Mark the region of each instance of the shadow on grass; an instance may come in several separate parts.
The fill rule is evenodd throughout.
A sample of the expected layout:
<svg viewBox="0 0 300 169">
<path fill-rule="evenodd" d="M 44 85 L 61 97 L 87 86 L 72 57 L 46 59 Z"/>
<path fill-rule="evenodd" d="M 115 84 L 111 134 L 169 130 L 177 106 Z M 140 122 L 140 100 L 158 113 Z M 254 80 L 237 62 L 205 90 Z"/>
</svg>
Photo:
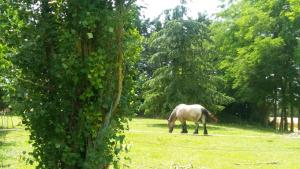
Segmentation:
<svg viewBox="0 0 300 169">
<path fill-rule="evenodd" d="M 8 159 L 6 152 L 6 151 L 11 148 L 8 147 L 12 147 L 16 145 L 16 143 L 14 142 L 7 142 L 5 136 L 6 138 L 6 135 L 10 132 L 12 131 L 5 131 L 0 129 L 0 169 L 3 168 L 10 168 L 12 164 L 9 164 L 5 163 L 5 160 Z"/>
<path fill-rule="evenodd" d="M 0 140 L 0 149 L 2 150 L 6 149 L 6 147 L 14 146 L 17 145 L 13 142 L 8 142 L 10 143 Z M 0 160 L 1 158 L 1 152 L 0 154 Z"/>
<path fill-rule="evenodd" d="M 244 123 L 246 124 L 238 124 L 232 123 L 230 124 L 223 123 L 219 124 L 214 124 L 217 126 L 223 127 L 234 128 L 238 129 L 254 131 L 264 133 L 276 133 L 278 132 L 274 129 L 269 127 L 264 127 L 260 125 L 255 125 Z"/>
<path fill-rule="evenodd" d="M 0 162 L 0 168 L 10 168 L 11 166 L 11 164 L 1 164 Z"/>
<path fill-rule="evenodd" d="M 156 123 L 154 124 L 147 124 L 147 127 L 151 127 L 162 128 L 168 128 L 168 125 L 166 124 L 160 123 Z M 212 126 L 211 125 L 207 126 L 207 128 L 215 130 L 224 130 L 224 128 L 216 126 Z M 187 124 L 187 128 L 191 130 L 191 129 L 195 129 L 195 125 L 191 124 Z M 175 129 L 181 129 L 181 124 L 176 124 L 174 128 Z M 199 131 L 201 129 L 203 129 L 203 127 L 200 123 L 199 127 Z"/>
<path fill-rule="evenodd" d="M 222 123 L 214 124 L 211 123 L 207 125 L 208 130 L 213 130 L 220 131 L 225 129 L 226 130 L 230 130 L 230 128 L 234 128 L 236 129 L 253 131 L 261 133 L 283 134 L 271 128 L 265 128 L 260 126 L 245 124 L 226 124 Z M 168 128 L 168 127 L 167 123 L 155 123 L 153 124 L 147 124 L 148 127 L 163 128 Z M 188 125 L 187 123 L 187 128 L 190 130 L 195 128 L 195 126 L 191 121 Z M 181 125 L 182 124 L 178 123 L 175 125 L 175 129 L 181 129 Z M 203 126 L 200 122 L 199 129 L 199 130 L 203 129 Z"/>
<path fill-rule="evenodd" d="M 12 131 L 1 131 L 0 129 L 0 150 L 3 150 L 7 149 L 7 147 L 15 146 L 17 144 L 14 142 L 6 142 L 6 138 L 5 138 L 8 133 Z M 1 151 L 0 152 L 0 162 L 5 154 L 1 154 Z"/>
</svg>

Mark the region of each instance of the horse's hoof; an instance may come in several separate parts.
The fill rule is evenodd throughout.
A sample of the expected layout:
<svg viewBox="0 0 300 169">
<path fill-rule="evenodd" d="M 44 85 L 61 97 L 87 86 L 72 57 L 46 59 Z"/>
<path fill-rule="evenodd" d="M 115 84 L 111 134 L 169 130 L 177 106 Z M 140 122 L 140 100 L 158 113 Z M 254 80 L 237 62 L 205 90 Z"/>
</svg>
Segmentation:
<svg viewBox="0 0 300 169">
<path fill-rule="evenodd" d="M 203 133 L 204 135 L 208 135 L 208 133 L 206 129 Z"/>
<path fill-rule="evenodd" d="M 194 132 L 193 134 L 198 134 L 198 132 Z"/>
<path fill-rule="evenodd" d="M 181 131 L 181 133 L 188 133 L 188 131 Z"/>
</svg>

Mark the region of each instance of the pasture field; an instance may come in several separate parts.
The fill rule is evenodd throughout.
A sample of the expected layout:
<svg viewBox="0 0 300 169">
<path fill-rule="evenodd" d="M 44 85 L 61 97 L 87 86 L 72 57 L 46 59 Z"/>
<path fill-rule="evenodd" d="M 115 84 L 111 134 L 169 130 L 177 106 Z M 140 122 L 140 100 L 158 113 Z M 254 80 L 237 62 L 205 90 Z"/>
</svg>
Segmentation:
<svg viewBox="0 0 300 169">
<path fill-rule="evenodd" d="M 144 169 L 191 169 L 266 169 L 298 169 L 300 165 L 300 138 L 298 134 L 278 134 L 270 130 L 262 129 L 252 126 L 225 125 L 219 124 L 208 124 L 208 136 L 203 136 L 201 128 L 199 130 L 199 135 L 192 135 L 194 127 L 192 123 L 188 126 L 189 134 L 180 134 L 180 127 L 178 123 L 172 134 L 169 134 L 167 129 L 166 120 L 134 118 L 129 125 L 129 131 L 125 131 L 127 143 L 129 148 L 128 153 L 122 155 L 130 158 L 130 160 L 121 160 L 121 168 Z M 22 126 L 16 126 L 17 130 L 10 130 L 0 129 L 0 169 L 31 169 L 35 167 L 26 164 L 23 157 L 25 157 L 23 151 L 29 151 L 32 149 L 28 141 L 28 132 L 24 130 Z M 18 124 L 20 119 L 14 116 L 14 124 Z"/>
<path fill-rule="evenodd" d="M 189 168 L 204 169 L 277 169 L 300 169 L 300 137 L 296 134 L 277 134 L 270 130 L 263 129 L 259 129 L 253 126 L 245 126 L 214 124 L 209 124 L 207 128 L 210 136 L 203 136 L 201 128 L 198 135 L 193 135 L 194 126 L 193 123 L 189 123 L 189 134 L 180 134 L 180 130 L 179 122 L 177 122 L 177 128 L 175 128 L 172 134 L 169 134 L 167 129 L 166 120 L 146 119 L 133 119 L 130 124 L 130 130 L 126 133 L 128 142 L 131 148 L 128 155 L 131 159 L 130 168 L 147 169 Z"/>
<path fill-rule="evenodd" d="M 21 120 L 20 118 L 15 116 L 11 118 L 11 117 L 7 118 L 2 116 L 0 119 L 1 120 L 0 125 L 0 169 L 31 169 L 35 168 L 31 165 L 27 165 L 25 160 L 23 160 L 29 156 L 26 152 L 28 152 L 33 149 L 32 148 L 30 144 L 28 142 L 29 138 L 29 134 L 28 132 L 24 130 L 24 128 L 21 124 Z"/>
</svg>

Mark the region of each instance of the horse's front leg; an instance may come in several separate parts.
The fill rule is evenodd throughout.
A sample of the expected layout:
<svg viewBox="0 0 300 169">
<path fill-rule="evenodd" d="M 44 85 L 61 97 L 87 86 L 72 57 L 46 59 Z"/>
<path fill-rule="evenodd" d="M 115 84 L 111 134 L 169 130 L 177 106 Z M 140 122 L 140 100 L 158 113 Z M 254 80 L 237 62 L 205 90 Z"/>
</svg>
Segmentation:
<svg viewBox="0 0 300 169">
<path fill-rule="evenodd" d="M 196 127 L 194 131 L 194 134 L 198 134 L 199 123 L 197 122 L 195 122 Z"/>
<path fill-rule="evenodd" d="M 182 129 L 181 133 L 188 133 L 187 128 L 186 121 L 183 121 L 182 124 Z"/>
</svg>

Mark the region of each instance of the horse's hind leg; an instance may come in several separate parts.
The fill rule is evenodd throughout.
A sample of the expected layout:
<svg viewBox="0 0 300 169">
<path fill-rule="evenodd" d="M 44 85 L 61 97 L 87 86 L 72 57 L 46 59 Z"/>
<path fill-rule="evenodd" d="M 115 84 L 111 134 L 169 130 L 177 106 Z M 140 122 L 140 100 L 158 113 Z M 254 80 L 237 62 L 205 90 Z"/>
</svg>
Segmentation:
<svg viewBox="0 0 300 169">
<path fill-rule="evenodd" d="M 198 134 L 199 123 L 197 122 L 195 122 L 196 127 L 194 133 L 194 134 Z"/>
<path fill-rule="evenodd" d="M 205 121 L 203 124 L 204 131 L 204 135 L 207 135 L 208 134 L 206 126 L 206 125 Z"/>
<path fill-rule="evenodd" d="M 187 128 L 186 122 L 184 122 L 186 121 L 182 122 L 182 129 L 181 133 L 188 133 Z"/>
<path fill-rule="evenodd" d="M 208 134 L 206 126 L 206 116 L 205 114 L 202 118 L 203 128 L 204 129 L 203 134 L 206 135 Z"/>
</svg>

